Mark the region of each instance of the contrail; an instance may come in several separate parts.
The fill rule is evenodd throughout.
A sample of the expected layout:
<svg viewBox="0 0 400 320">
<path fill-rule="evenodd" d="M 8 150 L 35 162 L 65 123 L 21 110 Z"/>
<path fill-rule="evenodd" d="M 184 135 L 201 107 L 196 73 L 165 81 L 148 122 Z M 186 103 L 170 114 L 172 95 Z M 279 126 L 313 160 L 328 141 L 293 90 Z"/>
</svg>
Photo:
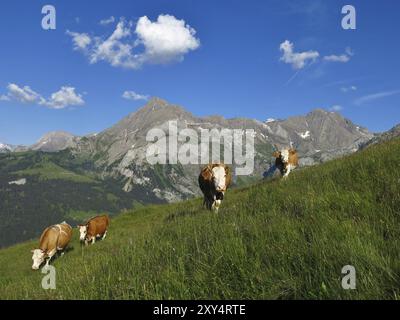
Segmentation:
<svg viewBox="0 0 400 320">
<path fill-rule="evenodd" d="M 311 65 L 315 63 L 315 61 L 312 61 L 311 63 L 307 65 L 304 69 L 300 69 L 290 78 L 289 79 L 284 85 L 285 86 L 287 86 L 290 82 L 296 78 L 296 76 L 301 72 L 299 71 L 305 70 L 311 66 Z"/>
<path fill-rule="evenodd" d="M 295 73 L 292 77 L 288 78 L 290 79 L 283 85 L 286 86 L 294 79 L 295 79 L 295 78 L 302 69 L 300 69 L 296 72 Z"/>
</svg>

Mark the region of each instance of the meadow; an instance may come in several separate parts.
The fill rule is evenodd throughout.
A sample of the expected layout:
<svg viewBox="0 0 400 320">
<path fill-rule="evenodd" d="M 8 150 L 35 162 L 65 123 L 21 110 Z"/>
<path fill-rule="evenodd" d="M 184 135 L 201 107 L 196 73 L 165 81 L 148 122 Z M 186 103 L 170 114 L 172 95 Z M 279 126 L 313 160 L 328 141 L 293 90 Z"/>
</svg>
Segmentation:
<svg viewBox="0 0 400 320">
<path fill-rule="evenodd" d="M 113 219 L 106 239 L 88 247 L 80 247 L 76 228 L 69 252 L 53 261 L 57 274 L 55 291 L 41 289 L 42 274 L 31 270 L 31 249 L 37 247 L 38 239 L 0 250 L 0 299 L 400 299 L 400 139 L 381 144 L 372 146 L 354 154 L 316 166 L 295 171 L 285 180 L 262 181 L 249 187 L 229 190 L 218 214 L 202 209 L 200 198 L 173 204 L 148 206 L 123 213 Z M 353 265 L 356 271 L 356 290 L 343 290 L 341 283 L 342 277 L 341 270 L 344 265 Z"/>
</svg>

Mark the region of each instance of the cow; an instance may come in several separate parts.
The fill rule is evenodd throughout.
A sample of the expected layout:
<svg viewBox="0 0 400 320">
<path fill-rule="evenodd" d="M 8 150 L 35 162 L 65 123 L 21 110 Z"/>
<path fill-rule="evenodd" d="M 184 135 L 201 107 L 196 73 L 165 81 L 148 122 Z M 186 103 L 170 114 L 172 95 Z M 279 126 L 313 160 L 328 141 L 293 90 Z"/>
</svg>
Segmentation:
<svg viewBox="0 0 400 320">
<path fill-rule="evenodd" d="M 230 168 L 226 165 L 219 163 L 215 164 L 210 164 L 204 167 L 201 171 L 198 179 L 200 188 L 204 196 L 203 206 L 204 204 L 208 210 L 213 210 L 218 211 L 227 189 L 230 185 L 232 180 Z"/>
<path fill-rule="evenodd" d="M 292 148 L 288 148 L 290 149 L 283 149 L 280 151 L 276 151 L 273 153 L 273 157 L 275 157 L 275 164 L 276 168 L 278 168 L 283 178 L 287 178 L 290 172 L 298 166 L 298 155 L 296 150 Z"/>
<path fill-rule="evenodd" d="M 110 220 L 108 215 L 103 215 L 99 216 L 96 216 L 88 220 L 85 224 L 76 226 L 79 230 L 80 234 L 80 241 L 85 243 L 86 246 L 90 241 L 93 245 L 97 238 L 101 236 L 103 241 L 106 236 Z"/>
<path fill-rule="evenodd" d="M 46 267 L 48 266 L 50 261 L 55 254 L 59 251 L 61 251 L 63 256 L 65 250 L 71 239 L 72 235 L 72 227 L 64 221 L 64 222 L 49 227 L 44 230 L 40 238 L 39 245 L 39 249 L 35 249 L 31 251 L 33 254 L 32 258 L 33 262 L 32 269 L 37 271 L 46 259 Z"/>
</svg>

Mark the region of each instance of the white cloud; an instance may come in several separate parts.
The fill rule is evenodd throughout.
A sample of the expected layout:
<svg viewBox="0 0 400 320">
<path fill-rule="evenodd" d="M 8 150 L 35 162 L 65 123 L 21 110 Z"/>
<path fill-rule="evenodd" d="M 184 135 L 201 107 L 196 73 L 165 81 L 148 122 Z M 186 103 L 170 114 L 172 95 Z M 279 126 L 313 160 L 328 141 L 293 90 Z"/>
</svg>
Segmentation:
<svg viewBox="0 0 400 320">
<path fill-rule="evenodd" d="M 291 64 L 294 69 L 302 69 L 306 64 L 308 60 L 309 60 L 313 62 L 319 57 L 319 53 L 316 51 L 295 52 L 293 51 L 294 45 L 289 40 L 285 40 L 284 42 L 280 44 L 280 49 L 283 53 L 282 58 L 281 56 L 280 60 L 283 61 L 288 64 Z"/>
<path fill-rule="evenodd" d="M 200 45 L 199 39 L 195 38 L 196 31 L 188 25 L 186 24 L 184 20 L 179 20 L 170 15 L 159 15 L 156 22 L 151 22 L 146 15 L 142 17 L 138 20 L 135 32 L 138 37 L 137 43 L 143 44 L 145 49 L 144 53 L 140 56 L 142 60 L 152 63 L 167 63 L 173 61 L 179 61 L 183 60 L 183 56 L 191 50 L 196 50 Z"/>
<path fill-rule="evenodd" d="M 345 54 L 337 55 L 330 55 L 324 56 L 323 60 L 330 62 L 336 62 L 345 63 L 349 61 L 354 54 L 354 53 L 350 47 L 346 47 L 345 50 Z"/>
<path fill-rule="evenodd" d="M 81 33 L 71 32 L 68 30 L 67 29 L 66 34 L 72 37 L 73 44 L 74 46 L 74 50 L 84 50 L 90 45 L 92 41 L 89 35 L 85 33 Z"/>
<path fill-rule="evenodd" d="M 389 91 L 381 92 L 373 94 L 363 96 L 355 100 L 354 103 L 357 105 L 361 105 L 375 100 L 390 96 L 398 94 L 400 94 L 400 90 L 392 90 L 394 91 Z"/>
<path fill-rule="evenodd" d="M 8 91 L 6 95 L 2 95 L 0 100 L 5 101 L 9 101 L 14 100 L 23 103 L 28 103 L 40 105 L 55 109 L 61 109 L 65 108 L 69 106 L 74 106 L 83 105 L 84 101 L 80 94 L 75 93 L 75 88 L 66 86 L 64 86 L 58 91 L 52 94 L 49 99 L 45 99 L 42 95 L 32 90 L 29 86 L 25 86 L 21 87 L 14 83 L 10 83 L 7 87 Z"/>
<path fill-rule="evenodd" d="M 343 108 L 342 106 L 338 105 L 334 105 L 328 109 L 332 110 L 330 111 L 334 111 L 337 112 L 342 110 Z"/>
<path fill-rule="evenodd" d="M 7 96 L 11 99 L 14 99 L 20 102 L 25 103 L 32 103 L 39 102 L 43 101 L 43 99 L 40 94 L 39 94 L 34 91 L 28 86 L 20 87 L 13 83 L 11 83 L 7 85 L 8 92 Z"/>
<path fill-rule="evenodd" d="M 82 95 L 78 94 L 75 92 L 75 88 L 66 86 L 62 86 L 60 90 L 52 94 L 48 101 L 47 100 L 44 104 L 47 106 L 51 108 L 58 109 L 62 109 L 68 106 L 79 106 L 84 104 L 84 99 L 83 101 Z"/>
<path fill-rule="evenodd" d="M 105 40 L 98 37 L 95 38 L 95 43 L 89 54 L 90 63 L 96 63 L 99 61 L 106 61 L 115 67 L 133 68 L 134 69 L 139 67 L 136 56 L 133 52 L 134 45 L 127 38 L 131 36 L 131 24 L 121 20 L 117 25 L 113 33 Z M 125 43 L 124 40 L 127 40 Z"/>
<path fill-rule="evenodd" d="M 105 25 L 111 24 L 111 23 L 115 22 L 115 18 L 116 17 L 112 16 L 106 19 L 101 20 L 100 23 L 100 24 L 104 26 Z"/>
<path fill-rule="evenodd" d="M 350 59 L 350 57 L 344 54 L 340 55 L 334 55 L 324 56 L 324 58 L 322 58 L 326 61 L 333 62 L 340 62 L 345 63 L 349 61 Z"/>
<path fill-rule="evenodd" d="M 139 94 L 133 91 L 125 91 L 122 96 L 124 98 L 130 100 L 136 100 L 134 101 L 141 100 L 148 100 L 149 96 L 145 95 Z"/>
<path fill-rule="evenodd" d="M 199 39 L 195 38 L 196 31 L 188 25 L 183 20 L 179 20 L 170 15 L 159 15 L 156 22 L 150 21 L 147 16 L 140 17 L 133 31 L 133 23 L 120 19 L 113 33 L 108 37 L 91 37 L 85 33 L 67 32 L 72 38 L 74 49 L 78 49 L 88 56 L 90 63 L 96 63 L 100 61 L 105 61 L 116 67 L 120 67 L 130 69 L 139 69 L 144 63 L 159 64 L 163 64 L 178 61 L 182 61 L 184 57 L 189 51 L 196 50 L 200 45 Z"/>
<path fill-rule="evenodd" d="M 348 87 L 341 87 L 341 88 L 340 90 L 345 93 L 351 91 L 356 91 L 358 88 L 355 86 L 350 86 Z"/>
</svg>

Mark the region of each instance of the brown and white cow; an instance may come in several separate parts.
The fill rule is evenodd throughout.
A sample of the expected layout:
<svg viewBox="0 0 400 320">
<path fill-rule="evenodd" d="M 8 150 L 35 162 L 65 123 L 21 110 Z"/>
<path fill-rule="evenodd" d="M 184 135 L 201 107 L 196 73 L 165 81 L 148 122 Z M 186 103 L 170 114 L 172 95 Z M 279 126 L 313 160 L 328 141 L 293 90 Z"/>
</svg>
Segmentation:
<svg viewBox="0 0 400 320">
<path fill-rule="evenodd" d="M 285 178 L 289 175 L 290 172 L 298 166 L 298 155 L 296 150 L 292 148 L 288 148 L 290 149 L 283 149 L 280 151 L 275 151 L 272 155 L 276 158 L 275 162 L 275 166 L 280 170 L 282 176 Z"/>
<path fill-rule="evenodd" d="M 102 216 L 97 216 L 90 219 L 83 225 L 77 225 L 80 232 L 80 241 L 85 243 L 87 246 L 90 241 L 93 245 L 97 239 L 95 238 L 102 237 L 102 240 L 104 240 L 106 236 L 110 220 L 108 215 L 100 215 Z"/>
<path fill-rule="evenodd" d="M 48 227 L 44 230 L 40 238 L 39 245 L 39 249 L 35 249 L 31 251 L 33 254 L 32 258 L 33 262 L 32 269 L 37 271 L 46 259 L 46 267 L 52 258 L 58 251 L 62 251 L 62 255 L 65 249 L 70 241 L 72 236 L 72 227 L 65 222 Z"/>
<path fill-rule="evenodd" d="M 206 209 L 218 211 L 220 205 L 224 197 L 225 192 L 230 185 L 232 180 L 230 168 L 226 165 L 218 163 L 219 164 L 210 164 L 202 169 L 198 179 L 200 188 L 204 194 L 204 198 L 203 205 L 206 205 Z"/>
</svg>

